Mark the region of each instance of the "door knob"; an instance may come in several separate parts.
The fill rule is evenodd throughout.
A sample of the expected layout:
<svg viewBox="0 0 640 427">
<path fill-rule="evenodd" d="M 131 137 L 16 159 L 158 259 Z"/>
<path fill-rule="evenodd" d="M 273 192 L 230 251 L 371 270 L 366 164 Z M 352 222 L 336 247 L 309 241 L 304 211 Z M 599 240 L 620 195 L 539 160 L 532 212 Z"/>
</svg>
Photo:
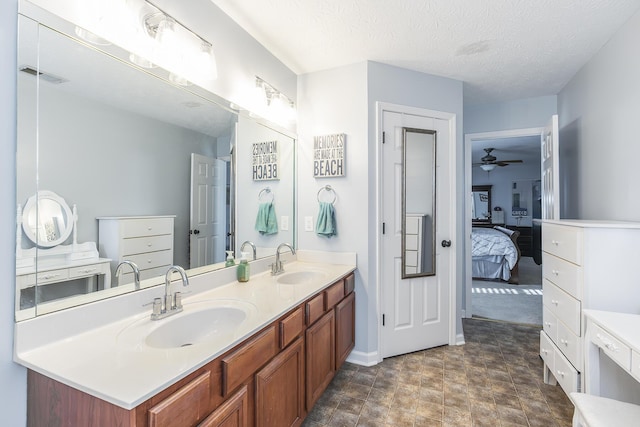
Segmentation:
<svg viewBox="0 0 640 427">
<path fill-rule="evenodd" d="M 200 233 L 200 230 L 196 229 L 194 229 L 193 231 L 193 235 L 194 234 L 196 235 Z"/>
<path fill-rule="evenodd" d="M 451 240 L 442 240 L 441 244 L 443 248 L 444 247 L 450 247 L 451 245 Z"/>
</svg>

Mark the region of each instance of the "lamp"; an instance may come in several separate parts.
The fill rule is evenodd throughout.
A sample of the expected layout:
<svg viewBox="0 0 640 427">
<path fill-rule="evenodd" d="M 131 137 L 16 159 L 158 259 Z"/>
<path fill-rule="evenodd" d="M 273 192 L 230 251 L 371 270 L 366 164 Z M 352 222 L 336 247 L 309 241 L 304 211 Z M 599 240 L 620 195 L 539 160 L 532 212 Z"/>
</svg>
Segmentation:
<svg viewBox="0 0 640 427">
<path fill-rule="evenodd" d="M 256 76 L 255 85 L 256 83 L 256 97 L 258 110 L 262 111 L 272 119 L 277 122 L 285 122 L 293 120 L 295 117 L 295 105 L 293 101 L 273 86 L 261 78 Z"/>
<path fill-rule="evenodd" d="M 489 172 L 496 168 L 496 164 L 483 164 L 479 166 L 481 167 L 482 170 Z"/>
</svg>

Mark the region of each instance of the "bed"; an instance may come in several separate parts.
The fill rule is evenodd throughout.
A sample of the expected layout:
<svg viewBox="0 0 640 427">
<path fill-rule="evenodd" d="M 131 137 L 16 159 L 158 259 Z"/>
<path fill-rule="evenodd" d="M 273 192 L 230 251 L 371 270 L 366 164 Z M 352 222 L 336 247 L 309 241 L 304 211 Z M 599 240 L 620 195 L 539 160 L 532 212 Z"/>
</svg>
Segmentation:
<svg viewBox="0 0 640 427">
<path fill-rule="evenodd" d="M 518 264 L 521 255 L 517 243 L 519 232 L 496 226 L 492 228 L 472 227 L 472 276 L 474 279 L 495 280 L 501 280 L 514 284 L 518 284 Z"/>
</svg>

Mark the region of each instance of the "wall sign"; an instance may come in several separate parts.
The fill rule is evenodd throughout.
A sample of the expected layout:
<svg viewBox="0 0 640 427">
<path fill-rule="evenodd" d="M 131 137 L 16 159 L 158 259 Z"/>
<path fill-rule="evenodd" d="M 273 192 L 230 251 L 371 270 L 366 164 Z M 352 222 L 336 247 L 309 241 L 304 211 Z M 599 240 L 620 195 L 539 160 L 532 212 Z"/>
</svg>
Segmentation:
<svg viewBox="0 0 640 427">
<path fill-rule="evenodd" d="M 313 162 L 314 177 L 316 178 L 345 176 L 345 160 L 346 136 L 343 132 L 342 134 L 334 134 L 314 137 L 313 146 Z"/>
<path fill-rule="evenodd" d="M 278 171 L 279 173 L 278 162 L 277 140 L 262 142 L 252 144 L 252 173 L 254 181 L 275 180 L 279 180 Z"/>
</svg>

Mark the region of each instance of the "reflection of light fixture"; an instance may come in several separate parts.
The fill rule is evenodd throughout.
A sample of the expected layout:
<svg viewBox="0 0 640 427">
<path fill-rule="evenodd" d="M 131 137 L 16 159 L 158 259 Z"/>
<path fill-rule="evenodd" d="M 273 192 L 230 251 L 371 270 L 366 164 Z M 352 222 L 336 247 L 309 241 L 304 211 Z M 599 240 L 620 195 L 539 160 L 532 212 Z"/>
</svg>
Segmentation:
<svg viewBox="0 0 640 427">
<path fill-rule="evenodd" d="M 479 166 L 485 171 L 489 172 L 495 169 L 496 165 L 494 164 L 483 164 Z"/>
<path fill-rule="evenodd" d="M 270 84 L 259 77 L 256 76 L 255 85 L 256 83 L 256 90 L 257 106 L 273 119 L 278 122 L 285 122 L 293 120 L 295 117 L 295 106 L 294 102 L 281 92 Z"/>
<path fill-rule="evenodd" d="M 77 36 L 90 43 L 96 45 L 106 46 L 111 44 L 110 42 L 83 28 L 78 26 L 75 27 L 75 32 Z"/>
</svg>

